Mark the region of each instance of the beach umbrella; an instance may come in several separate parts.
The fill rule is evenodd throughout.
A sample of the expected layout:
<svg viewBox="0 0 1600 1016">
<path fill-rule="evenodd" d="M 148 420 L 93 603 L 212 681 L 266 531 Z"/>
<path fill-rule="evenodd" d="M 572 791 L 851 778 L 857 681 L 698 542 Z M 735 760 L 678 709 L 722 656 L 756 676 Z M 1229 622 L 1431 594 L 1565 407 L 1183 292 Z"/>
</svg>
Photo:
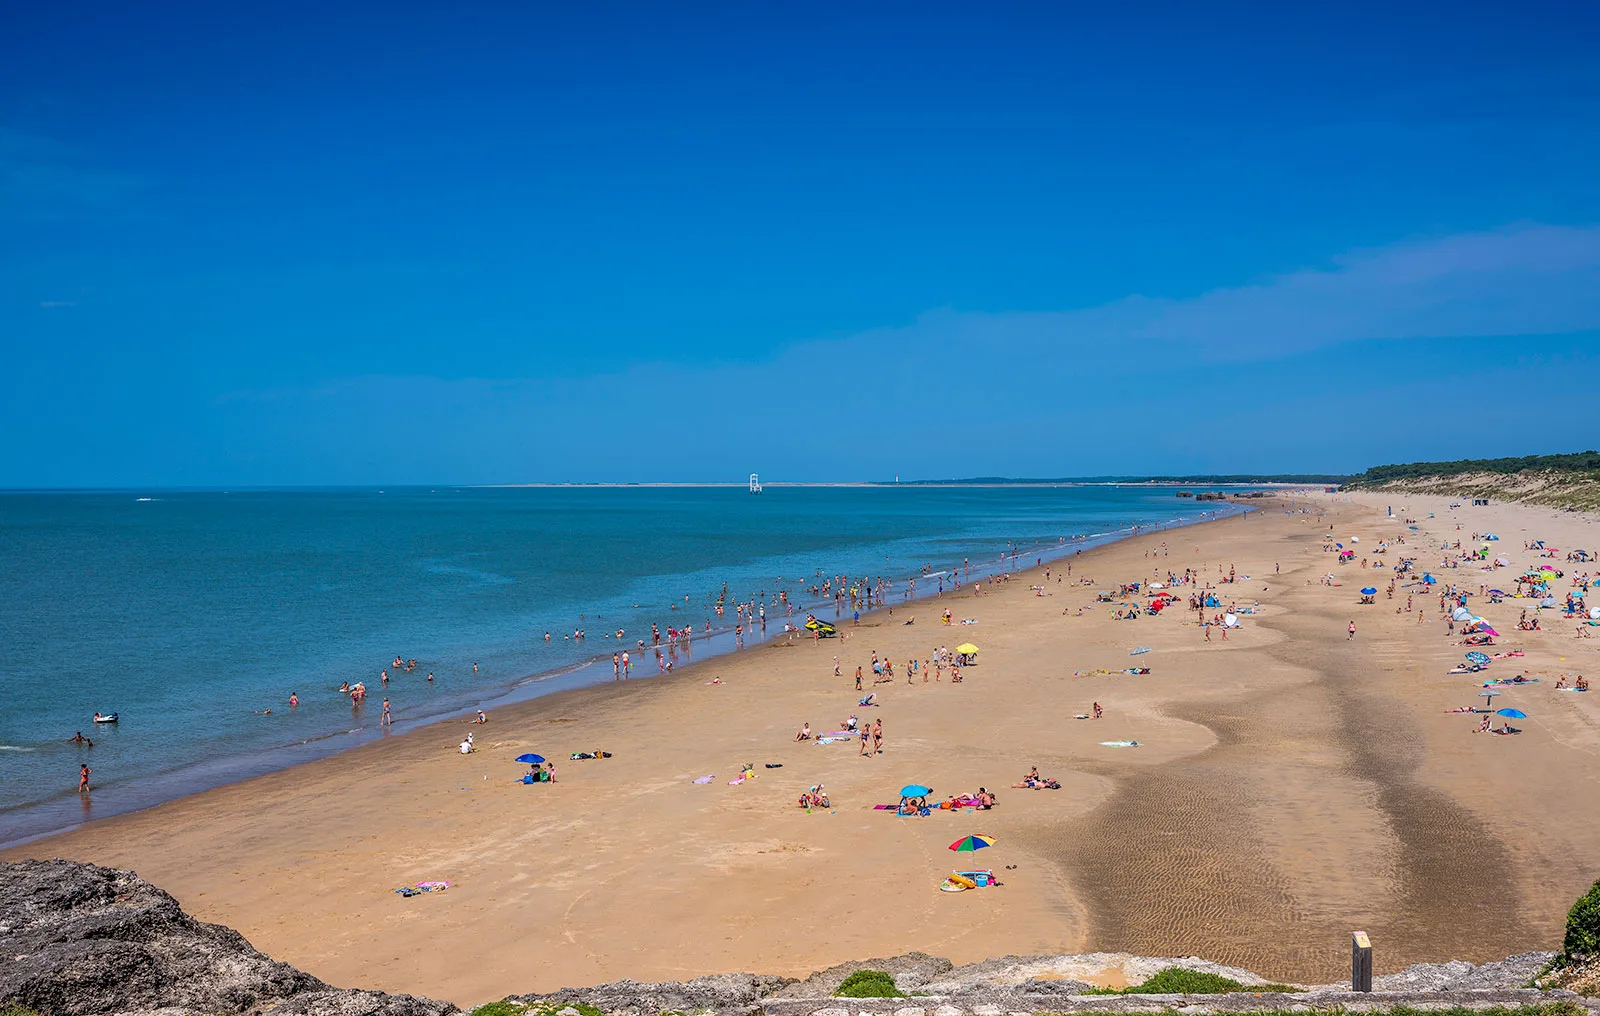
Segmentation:
<svg viewBox="0 0 1600 1016">
<path fill-rule="evenodd" d="M 1472 651 L 1465 654 L 1465 658 L 1470 662 L 1481 665 L 1489 664 L 1491 661 L 1489 656 L 1481 652 L 1476 651 Z"/>
<path fill-rule="evenodd" d="M 948 848 L 953 851 L 974 851 L 992 846 L 994 842 L 994 837 L 983 834 L 970 834 L 951 844 Z"/>
<path fill-rule="evenodd" d="M 1363 595 L 1375 595 L 1377 592 L 1377 588 L 1368 586 L 1370 587 L 1364 587 L 1359 591 Z"/>
<path fill-rule="evenodd" d="M 1498 697 L 1501 693 L 1491 690 L 1487 690 L 1479 693 L 1479 697 L 1486 697 L 1486 702 L 1493 697 Z"/>
<path fill-rule="evenodd" d="M 969 642 L 955 647 L 958 654 L 969 656 L 977 654 L 980 650 L 975 645 Z"/>
<path fill-rule="evenodd" d="M 1523 711 L 1513 708 L 1504 708 L 1497 711 L 1497 715 L 1513 718 L 1523 719 L 1527 718 Z"/>
<path fill-rule="evenodd" d="M 901 790 L 900 797 L 925 797 L 932 793 L 932 788 L 920 785 L 905 785 Z"/>
<path fill-rule="evenodd" d="M 527 753 L 517 757 L 515 761 L 519 763 L 523 763 L 532 765 L 545 763 L 546 759 L 541 755 L 533 753 Z"/>
<path fill-rule="evenodd" d="M 1437 583 L 1437 579 L 1429 573 L 1425 573 L 1422 581 L 1426 584 L 1431 585 Z"/>
</svg>

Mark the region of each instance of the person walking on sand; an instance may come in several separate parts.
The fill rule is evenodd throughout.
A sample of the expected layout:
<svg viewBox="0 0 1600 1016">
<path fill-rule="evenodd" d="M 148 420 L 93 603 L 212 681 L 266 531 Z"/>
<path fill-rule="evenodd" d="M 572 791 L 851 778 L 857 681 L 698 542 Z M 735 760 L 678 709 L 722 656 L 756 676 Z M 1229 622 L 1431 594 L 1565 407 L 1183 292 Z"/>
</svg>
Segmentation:
<svg viewBox="0 0 1600 1016">
<path fill-rule="evenodd" d="M 881 754 L 883 750 L 883 726 L 881 717 L 874 722 L 872 736 L 874 754 Z"/>
<path fill-rule="evenodd" d="M 78 787 L 78 793 L 83 794 L 88 793 L 90 789 L 90 785 L 89 778 L 92 771 L 86 764 L 80 764 L 80 775 Z"/>
<path fill-rule="evenodd" d="M 838 677 L 842 675 L 841 667 L 838 656 L 834 656 L 833 660 L 834 666 L 834 676 Z"/>
<path fill-rule="evenodd" d="M 1356 627 L 1355 623 L 1352 619 L 1348 626 L 1347 641 L 1352 640 L 1356 633 Z"/>
<path fill-rule="evenodd" d="M 862 690 L 863 673 L 863 669 L 861 665 L 858 665 L 855 674 L 855 689 L 859 691 Z"/>
<path fill-rule="evenodd" d="M 869 745 L 872 727 L 870 723 L 861 727 L 859 732 L 860 742 L 860 749 L 859 756 L 864 757 L 869 756 Z"/>
<path fill-rule="evenodd" d="M 1103 707 L 1096 701 L 1092 705 L 1093 718 L 1097 720 L 1103 716 Z"/>
</svg>

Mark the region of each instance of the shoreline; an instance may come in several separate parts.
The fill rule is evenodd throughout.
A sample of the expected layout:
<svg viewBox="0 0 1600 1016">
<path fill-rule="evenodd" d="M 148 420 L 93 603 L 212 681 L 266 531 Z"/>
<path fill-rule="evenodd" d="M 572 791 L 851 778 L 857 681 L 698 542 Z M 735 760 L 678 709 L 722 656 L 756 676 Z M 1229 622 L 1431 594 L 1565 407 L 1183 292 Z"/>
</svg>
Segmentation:
<svg viewBox="0 0 1600 1016">
<path fill-rule="evenodd" d="M 414 730 L 444 724 L 481 710 L 498 710 L 570 691 L 612 684 L 603 675 L 607 655 L 604 650 L 588 659 L 516 677 L 468 705 L 451 704 L 417 716 L 399 712 L 397 722 L 404 730 L 386 732 L 363 716 L 348 730 L 332 730 L 313 738 L 205 760 L 140 779 L 137 784 L 118 784 L 124 797 L 98 815 L 82 818 L 83 807 L 78 795 L 64 790 L 55 797 L 0 809 L 0 851 L 67 833 L 94 822 L 136 813 L 180 799 L 343 754 Z M 1062 538 L 1063 543 L 1033 547 L 1033 555 L 1051 561 L 1151 532 L 1203 524 L 1251 511 L 1254 507 L 1225 502 L 1189 518 Z M 732 624 L 695 636 L 678 671 L 737 651 Z M 758 648 L 784 636 L 782 630 L 756 634 L 751 625 L 748 649 Z M 642 673 L 645 652 L 655 647 L 620 646 L 641 656 L 638 680 L 653 680 L 668 675 Z M 833 606 L 832 601 L 796 603 L 796 617 Z M 715 484 L 621 484 L 609 486 L 720 486 Z M 938 593 L 926 590 L 904 604 L 938 597 Z M 890 590 L 900 587 L 909 576 L 890 577 Z M 505 487 L 608 486 L 551 484 L 545 485 L 499 485 Z M 1004 564 L 1003 558 L 976 562 L 981 567 Z M 849 484 L 795 484 L 799 486 L 854 486 Z M 884 607 L 862 613 L 863 620 Z M 676 663 L 678 649 L 669 652 Z M 13 824 L 22 832 L 13 836 Z"/>
<path fill-rule="evenodd" d="M 1510 699 L 1530 713 L 1521 738 L 1475 738 L 1449 708 L 1473 697 L 1474 679 L 1443 674 L 1461 652 L 1429 607 L 1420 626 L 1399 600 L 1355 607 L 1356 564 L 1337 568 L 1321 547 L 1329 522 L 1367 547 L 1406 529 L 1370 501 L 1311 494 L 1292 498 L 1323 515 L 1284 515 L 1285 497 L 1230 520 L 1108 543 L 1073 560 L 1075 585 L 1029 571 L 949 605 L 980 624 L 951 630 L 880 609 L 838 640 L 754 649 L 620 689 L 582 688 L 511 707 L 480 731 L 480 752 L 462 757 L 420 732 L 5 851 L 6 857 L 57 855 L 135 869 L 171 892 L 198 917 L 235 926 L 259 947 L 327 980 L 474 1002 L 567 985 L 757 969 L 797 975 L 855 958 L 922 950 L 963 962 L 994 956 L 1124 951 L 1145 955 L 1201 955 L 1299 984 L 1333 980 L 1352 926 L 1372 930 L 1384 971 L 1423 961 L 1495 959 L 1552 942 L 1566 909 L 1593 877 L 1583 862 L 1600 842 L 1600 700 L 1553 692 L 1555 668 L 1600 670 L 1600 652 L 1560 630 L 1513 639 L 1528 655 L 1511 665 L 1547 679 Z M 1212 583 L 1236 565 L 1240 584 L 1219 584 L 1225 603 L 1260 604 L 1227 639 L 1206 640 L 1186 613 L 1117 621 L 1093 590 L 1192 566 Z M 896 661 L 969 637 L 982 648 L 964 683 L 879 684 L 880 709 L 859 709 L 850 674 L 874 650 Z M 947 792 L 998 789 L 995 811 L 902 820 L 872 810 L 908 781 Z M 792 740 L 802 719 L 821 732 L 848 711 L 883 717 L 887 741 L 881 757 Z M 941 874 L 969 862 L 946 845 L 971 831 L 995 835 L 997 846 L 972 859 L 1006 884 L 951 896 L 936 891 Z M 1570 546 L 1567 532 L 1594 520 L 1534 517 L 1500 506 L 1485 515 L 1515 560 L 1518 525 Z M 533 749 L 560 760 L 557 784 L 522 787 L 511 757 Z M 1454 521 L 1442 510 L 1410 538 L 1423 565 Z M 1062 791 L 1031 792 L 1009 786 L 1031 764 L 1062 782 Z M 406 900 L 391 889 L 418 879 L 451 879 L 449 892 Z M 796 809 L 795 795 L 823 781 L 834 801 L 827 813 Z M 1150 645 L 1148 676 L 1124 675 L 1135 645 Z M 565 762 L 567 751 L 614 751 L 608 761 Z M 1106 705 L 1106 719 L 1078 721 L 1092 700 Z M 1483 609 L 1503 627 L 1517 604 Z M 747 761 L 759 779 L 727 785 Z M 1362 635 L 1347 641 L 1343 624 L 1353 613 Z"/>
</svg>

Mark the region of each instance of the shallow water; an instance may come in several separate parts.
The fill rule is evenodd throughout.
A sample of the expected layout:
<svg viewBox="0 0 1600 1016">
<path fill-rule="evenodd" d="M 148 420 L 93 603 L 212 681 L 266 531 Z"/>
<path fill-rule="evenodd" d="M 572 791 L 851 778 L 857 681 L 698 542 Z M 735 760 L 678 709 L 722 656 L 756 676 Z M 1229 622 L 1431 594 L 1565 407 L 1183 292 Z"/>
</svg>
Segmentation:
<svg viewBox="0 0 1600 1016">
<path fill-rule="evenodd" d="M 608 657 L 618 648 L 634 648 L 636 677 L 656 673 L 655 656 L 635 649 L 652 625 L 731 630 L 734 612 L 718 620 L 712 609 L 726 582 L 730 601 L 766 602 L 770 635 L 782 630 L 781 590 L 803 605 L 819 575 L 893 576 L 896 602 L 918 569 L 946 570 L 969 560 L 986 571 L 1011 546 L 1025 563 L 1111 537 L 1129 527 L 1196 519 L 1205 509 L 1165 487 L 773 488 L 756 498 L 740 488 L 577 488 L 41 493 L 0 494 L 0 843 L 78 821 L 76 778 L 80 761 L 93 767 L 95 815 L 139 807 L 341 749 L 379 735 L 377 720 L 386 693 L 401 726 L 471 708 L 611 677 Z M 336 689 L 343 682 L 365 681 L 370 700 L 357 710 Z M 383 689 L 378 675 L 397 655 L 418 662 Z M 66 742 L 80 729 L 96 742 L 90 750 Z M 96 711 L 120 713 L 115 726 L 93 724 Z"/>
</svg>

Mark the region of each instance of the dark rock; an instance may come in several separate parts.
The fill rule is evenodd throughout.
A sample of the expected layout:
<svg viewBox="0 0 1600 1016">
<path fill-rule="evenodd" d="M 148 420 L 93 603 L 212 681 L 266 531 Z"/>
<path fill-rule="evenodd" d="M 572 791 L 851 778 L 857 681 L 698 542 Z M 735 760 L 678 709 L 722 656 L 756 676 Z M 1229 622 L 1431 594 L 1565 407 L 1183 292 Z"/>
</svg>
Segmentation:
<svg viewBox="0 0 1600 1016">
<path fill-rule="evenodd" d="M 438 1016 L 457 1011 L 456 1006 L 411 996 L 332 988 L 318 979 L 259 953 L 237 931 L 193 919 L 166 893 L 127 871 L 59 860 L 0 863 L 0 1000 L 0 1004 L 17 1003 L 49 1016 L 78 1016 L 171 1010 L 250 1015 L 266 1010 L 299 1016 Z"/>
</svg>

